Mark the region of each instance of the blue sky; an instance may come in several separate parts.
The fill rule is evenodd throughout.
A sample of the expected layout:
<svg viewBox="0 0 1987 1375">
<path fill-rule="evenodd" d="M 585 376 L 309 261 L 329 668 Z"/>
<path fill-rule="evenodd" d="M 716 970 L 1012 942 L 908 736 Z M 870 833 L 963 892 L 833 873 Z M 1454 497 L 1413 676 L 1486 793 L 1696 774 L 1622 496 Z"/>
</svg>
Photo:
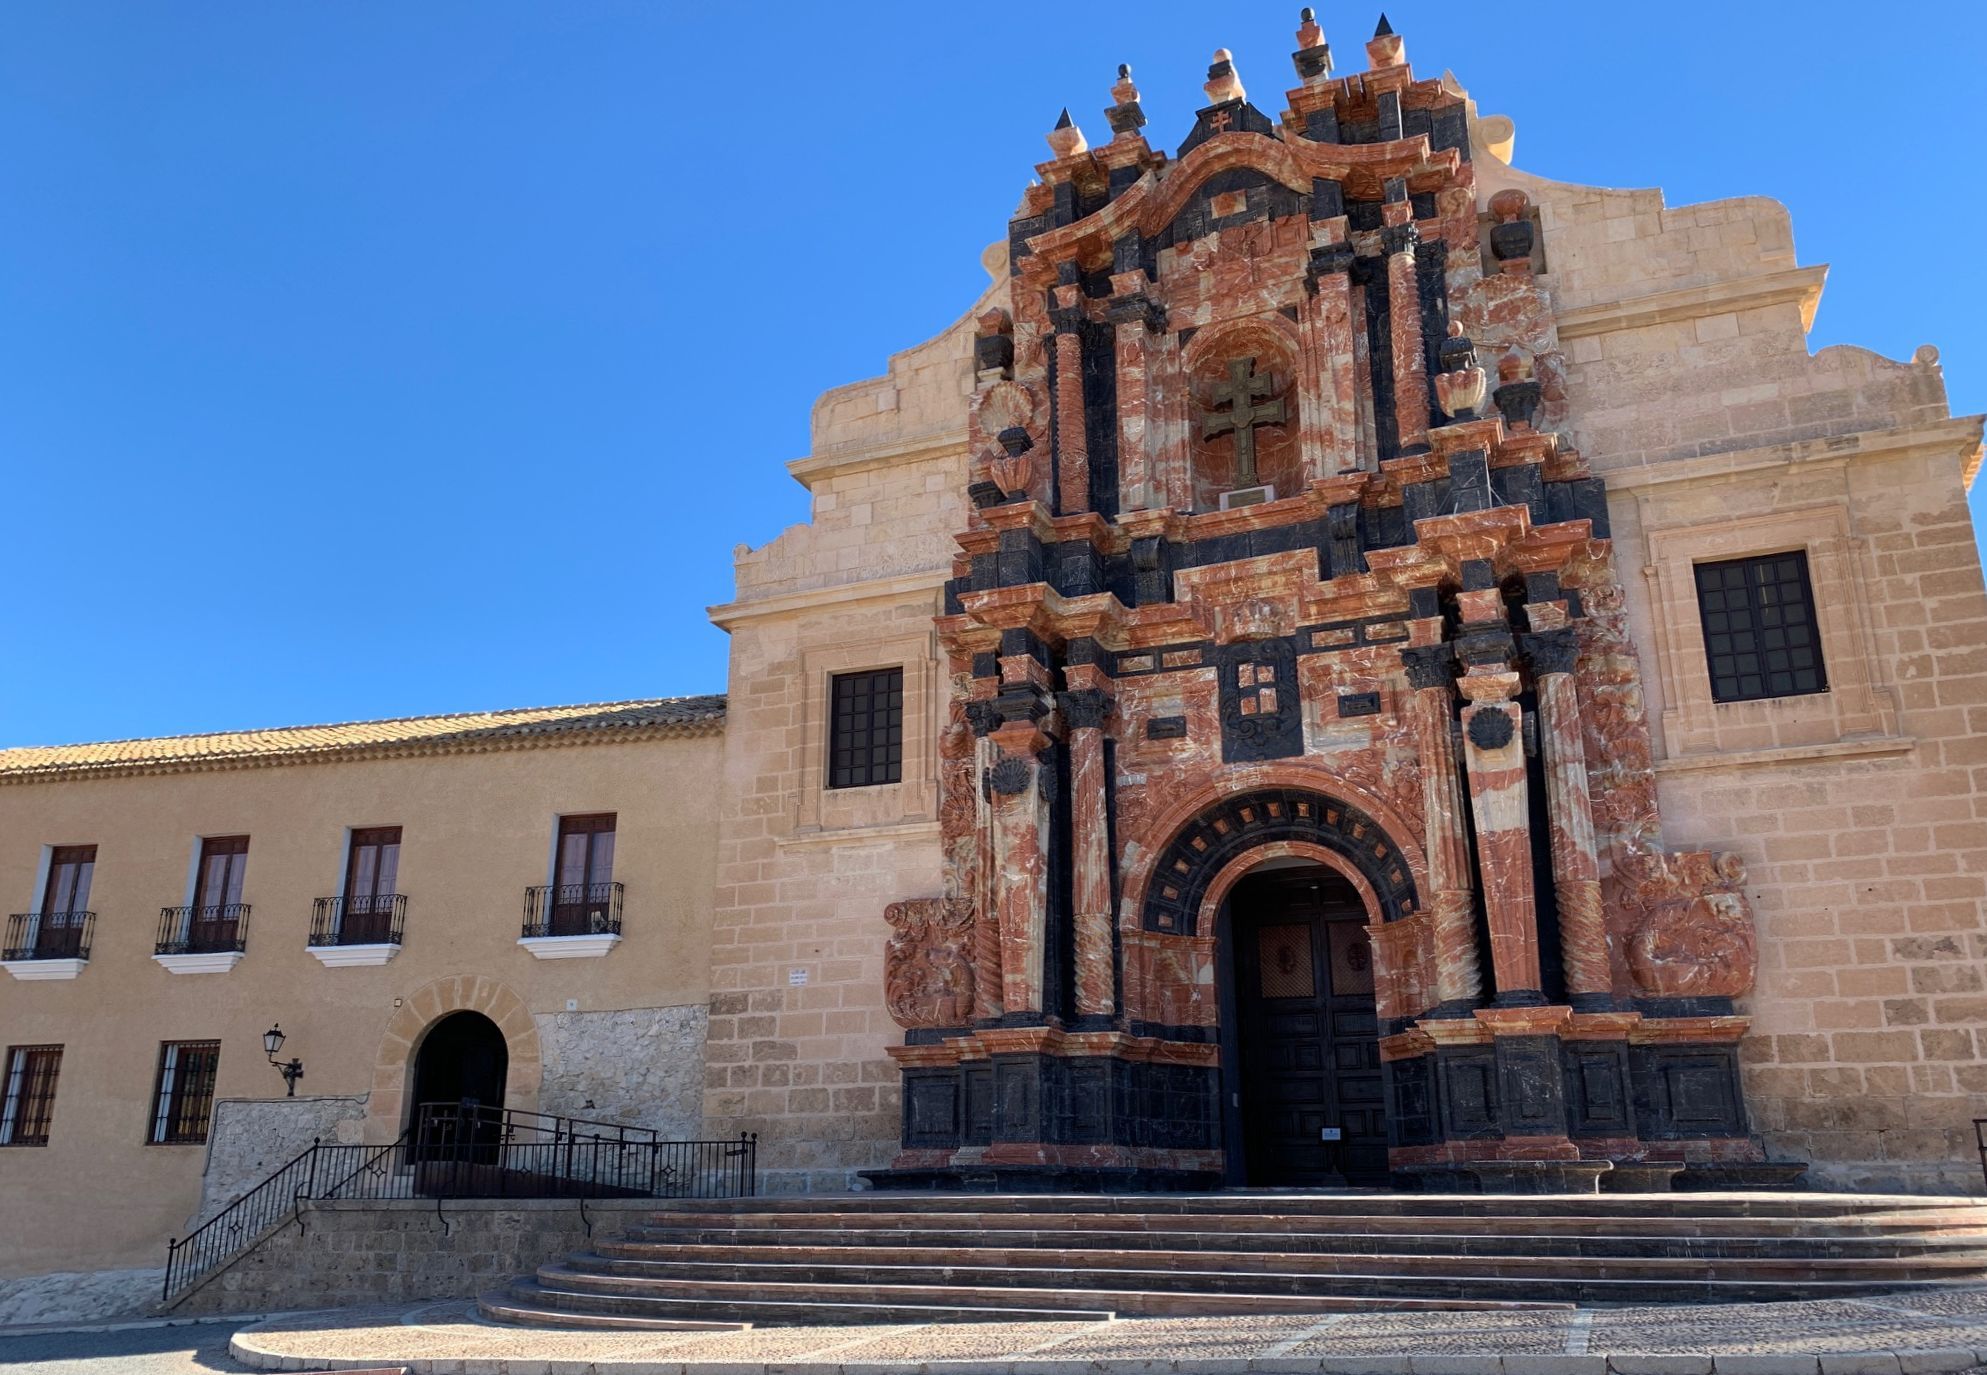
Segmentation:
<svg viewBox="0 0 1987 1375">
<path fill-rule="evenodd" d="M 597 0 L 367 2 L 15 0 L 0 11 L 0 474 L 8 542 L 0 621 L 0 744 L 35 743 L 720 690 L 726 644 L 703 610 L 730 597 L 732 545 L 763 543 L 806 512 L 783 463 L 805 452 L 811 400 L 947 325 L 980 289 L 979 250 L 1000 234 L 1062 105 L 1100 142 L 1116 63 L 1133 63 L 1156 145 L 1185 137 L 1212 48 L 1230 46 L 1254 100 L 1274 115 L 1291 77 L 1296 4 L 697 5 Z M 1854 341 L 1896 358 L 1937 343 L 1956 414 L 1987 410 L 1981 288 L 1967 248 L 1985 198 L 1970 161 L 1987 6 L 1459 5 L 1387 5 L 1422 75 L 1453 69 L 1485 111 L 1515 118 L 1519 165 L 1555 179 L 1665 188 L 1671 204 L 1756 192 L 1790 204 L 1801 261 L 1834 265 L 1811 346 Z M 1340 70 L 1359 70 L 1377 7 L 1319 6 Z"/>
</svg>

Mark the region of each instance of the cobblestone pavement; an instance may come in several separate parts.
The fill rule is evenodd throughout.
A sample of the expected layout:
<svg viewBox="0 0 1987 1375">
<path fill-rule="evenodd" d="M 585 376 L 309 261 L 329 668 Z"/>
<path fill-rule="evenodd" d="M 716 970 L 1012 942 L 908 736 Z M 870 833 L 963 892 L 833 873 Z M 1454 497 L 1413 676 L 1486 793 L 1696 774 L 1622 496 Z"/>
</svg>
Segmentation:
<svg viewBox="0 0 1987 1375">
<path fill-rule="evenodd" d="M 211 1372 L 240 1372 L 250 1370 L 229 1356 L 229 1340 L 244 1324 L 239 1320 L 221 1319 L 164 1327 L 148 1327 L 88 1332 L 25 1332 L 13 1336 L 0 1328 L 0 1368 L 8 1375 L 207 1375 Z"/>
<path fill-rule="evenodd" d="M 1987 1368 L 1987 1288 L 1800 1303 L 1460 1313 L 1358 1313 L 1318 1316 L 770 1328 L 724 1332 L 638 1332 L 497 1326 L 483 1322 L 464 1301 L 289 1316 L 243 1329 L 233 1352 L 261 1369 L 301 1370 L 406 1364 L 415 1375 L 755 1375 L 888 1375 L 925 1370 L 934 1375 L 1241 1375 L 1245 1372 L 1336 1372 L 1342 1375 L 1931 1375 Z"/>
</svg>

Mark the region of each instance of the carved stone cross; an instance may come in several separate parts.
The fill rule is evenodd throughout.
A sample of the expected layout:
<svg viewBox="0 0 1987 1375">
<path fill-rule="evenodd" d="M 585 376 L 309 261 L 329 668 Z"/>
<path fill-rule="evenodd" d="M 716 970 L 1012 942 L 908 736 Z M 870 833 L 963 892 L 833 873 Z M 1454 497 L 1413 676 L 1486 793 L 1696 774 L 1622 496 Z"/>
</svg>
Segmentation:
<svg viewBox="0 0 1987 1375">
<path fill-rule="evenodd" d="M 1284 424 L 1286 417 L 1284 400 L 1280 398 L 1256 404 L 1257 400 L 1268 395 L 1271 388 L 1271 377 L 1254 372 L 1255 357 L 1233 359 L 1227 364 L 1228 380 L 1214 388 L 1213 399 L 1215 407 L 1228 406 L 1226 411 L 1208 410 L 1202 417 L 1202 439 L 1207 440 L 1232 431 L 1235 436 L 1236 482 L 1237 487 L 1254 486 L 1257 481 L 1253 427 L 1262 424 Z"/>
</svg>

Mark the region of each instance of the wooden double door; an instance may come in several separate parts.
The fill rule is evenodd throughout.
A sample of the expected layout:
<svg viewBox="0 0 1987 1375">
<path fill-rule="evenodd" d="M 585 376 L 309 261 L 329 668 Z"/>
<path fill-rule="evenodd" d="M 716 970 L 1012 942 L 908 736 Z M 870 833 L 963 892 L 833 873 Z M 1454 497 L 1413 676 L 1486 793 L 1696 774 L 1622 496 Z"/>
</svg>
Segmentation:
<svg viewBox="0 0 1987 1375">
<path fill-rule="evenodd" d="M 1310 866 L 1252 876 L 1239 883 L 1230 898 L 1234 1021 L 1240 1054 L 1229 1058 L 1231 1082 L 1237 1083 L 1247 1183 L 1253 1186 L 1322 1186 L 1387 1182 L 1385 1102 L 1379 1056 L 1372 953 L 1363 905 L 1346 881 L 1328 869 Z"/>
</svg>

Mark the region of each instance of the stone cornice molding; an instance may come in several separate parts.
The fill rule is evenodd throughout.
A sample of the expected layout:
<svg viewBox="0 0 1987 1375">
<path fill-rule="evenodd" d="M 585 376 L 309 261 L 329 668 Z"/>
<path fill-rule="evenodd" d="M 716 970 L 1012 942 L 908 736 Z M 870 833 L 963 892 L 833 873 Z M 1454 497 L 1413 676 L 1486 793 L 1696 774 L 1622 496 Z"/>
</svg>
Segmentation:
<svg viewBox="0 0 1987 1375">
<path fill-rule="evenodd" d="M 1811 328 L 1828 268 L 1825 264 L 1761 274 L 1564 310 L 1556 316 L 1557 332 L 1562 341 L 1788 303 L 1799 303 L 1804 332 Z"/>
<path fill-rule="evenodd" d="M 709 606 L 706 610 L 710 621 L 727 631 L 746 621 L 803 613 L 827 607 L 879 600 L 896 599 L 941 593 L 950 574 L 949 567 L 891 577 L 836 584 L 802 591 Z"/>
<path fill-rule="evenodd" d="M 965 427 L 951 427 L 946 429 L 892 441 L 833 448 L 790 461 L 785 465 L 791 476 L 810 490 L 823 477 L 842 476 L 870 469 L 931 460 L 966 453 L 969 441 Z"/>
<path fill-rule="evenodd" d="M 1969 488 L 1980 463 L 1984 416 L 1975 414 L 1894 430 L 1877 430 L 1766 446 L 1618 468 L 1596 467 L 1612 493 L 1677 484 L 1711 482 L 1804 465 L 1892 460 L 1925 455 L 1956 454 L 1962 457 L 1964 477 Z"/>
</svg>

